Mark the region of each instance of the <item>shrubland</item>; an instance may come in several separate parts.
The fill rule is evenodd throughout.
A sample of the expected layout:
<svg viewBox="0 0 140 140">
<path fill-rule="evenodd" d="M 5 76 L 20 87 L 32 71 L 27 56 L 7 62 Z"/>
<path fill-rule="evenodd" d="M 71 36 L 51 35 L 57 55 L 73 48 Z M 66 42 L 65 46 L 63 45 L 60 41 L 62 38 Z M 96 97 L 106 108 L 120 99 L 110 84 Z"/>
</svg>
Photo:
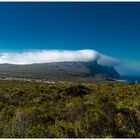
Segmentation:
<svg viewBox="0 0 140 140">
<path fill-rule="evenodd" d="M 114 83 L 99 83 L 89 84 L 67 83 L 60 84 L 62 83 L 51 84 L 28 82 L 4 81 L 0 81 L 0 137 L 3 138 L 140 138 L 140 84 L 126 83 L 112 82 Z"/>
</svg>

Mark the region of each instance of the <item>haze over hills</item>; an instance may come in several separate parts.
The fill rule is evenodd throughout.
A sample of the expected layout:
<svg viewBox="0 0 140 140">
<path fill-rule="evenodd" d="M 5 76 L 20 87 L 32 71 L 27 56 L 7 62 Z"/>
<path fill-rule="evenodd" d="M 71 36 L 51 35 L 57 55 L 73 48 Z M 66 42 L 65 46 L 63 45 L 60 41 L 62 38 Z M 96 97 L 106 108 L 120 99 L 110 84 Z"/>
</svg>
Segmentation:
<svg viewBox="0 0 140 140">
<path fill-rule="evenodd" d="M 5 77 L 23 78 L 40 79 L 44 80 L 69 81 L 85 81 L 91 79 L 89 80 L 96 78 L 104 79 L 108 79 L 110 78 L 115 79 L 120 77 L 119 73 L 111 66 L 104 66 L 97 63 L 97 61 L 92 61 L 88 62 L 54 62 L 48 63 L 34 64 L 24 65 L 6 64 L 0 64 L 0 77 L 6 78 Z"/>
</svg>

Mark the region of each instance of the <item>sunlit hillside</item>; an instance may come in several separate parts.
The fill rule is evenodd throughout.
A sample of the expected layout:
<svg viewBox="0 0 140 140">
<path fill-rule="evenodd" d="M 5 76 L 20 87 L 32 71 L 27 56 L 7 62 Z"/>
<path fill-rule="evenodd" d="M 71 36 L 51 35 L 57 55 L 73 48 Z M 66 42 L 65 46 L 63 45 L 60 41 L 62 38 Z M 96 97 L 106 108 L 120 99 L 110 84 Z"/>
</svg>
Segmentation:
<svg viewBox="0 0 140 140">
<path fill-rule="evenodd" d="M 49 84 L 26 82 L 22 82 L 0 81 L 0 137 L 3 138 L 106 138 L 110 137 L 115 138 L 136 138 L 140 137 L 140 84 L 111 83 L 97 84 L 85 84 L 65 83 Z"/>
</svg>

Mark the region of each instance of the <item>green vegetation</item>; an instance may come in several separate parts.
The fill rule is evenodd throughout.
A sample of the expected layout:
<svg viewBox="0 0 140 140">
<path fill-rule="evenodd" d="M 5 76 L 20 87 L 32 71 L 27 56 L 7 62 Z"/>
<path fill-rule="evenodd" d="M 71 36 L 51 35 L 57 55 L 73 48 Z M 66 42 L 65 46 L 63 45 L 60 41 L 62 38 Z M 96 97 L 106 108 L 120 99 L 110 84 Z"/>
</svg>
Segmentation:
<svg viewBox="0 0 140 140">
<path fill-rule="evenodd" d="M 5 81 L 0 81 L 0 137 L 3 138 L 121 138 L 136 138 L 140 137 L 140 84 L 122 83 L 113 83 L 91 84 L 80 84 L 72 83 L 58 84 L 60 83 L 54 84 L 37 83 L 27 82 Z"/>
<path fill-rule="evenodd" d="M 96 78 L 99 81 L 112 78 L 115 79 L 120 77 L 119 73 L 112 67 L 99 65 L 96 61 L 94 62 L 57 62 L 37 64 L 23 65 L 4 64 L 0 64 L 0 77 L 6 78 L 9 77 L 18 78 L 37 79 L 55 81 L 66 81 L 71 82 L 75 81 L 78 82 L 91 82 L 96 81 Z"/>
</svg>

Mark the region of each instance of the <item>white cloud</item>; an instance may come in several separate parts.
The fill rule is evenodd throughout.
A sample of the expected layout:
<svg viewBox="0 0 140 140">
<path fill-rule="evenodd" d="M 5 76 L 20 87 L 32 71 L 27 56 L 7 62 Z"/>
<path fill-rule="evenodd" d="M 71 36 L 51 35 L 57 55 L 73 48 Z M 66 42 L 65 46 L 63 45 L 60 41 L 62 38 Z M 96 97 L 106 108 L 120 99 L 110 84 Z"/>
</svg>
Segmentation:
<svg viewBox="0 0 140 140">
<path fill-rule="evenodd" d="M 134 60 L 128 59 L 130 60 L 126 59 L 128 60 L 123 59 L 125 60 L 121 60 L 120 66 L 119 64 L 116 68 L 122 75 L 128 75 L 126 74 L 133 75 L 140 75 L 140 61 L 136 60 L 138 61 Z"/>
<path fill-rule="evenodd" d="M 118 60 L 108 56 L 102 54 L 94 50 L 36 50 L 38 51 L 34 51 L 18 52 L 1 52 L 0 55 L 0 64 L 4 63 L 15 64 L 25 64 L 42 63 L 56 62 L 60 62 L 79 61 L 84 62 L 97 60 L 98 63 L 104 65 L 113 65 L 118 63 Z"/>
<path fill-rule="evenodd" d="M 13 64 L 20 64 L 18 65 L 26 64 L 41 63 L 58 62 L 62 62 L 79 61 L 84 62 L 93 61 L 97 60 L 98 64 L 113 66 L 115 66 L 115 67 L 119 73 L 123 75 L 128 74 L 140 74 L 140 61 L 130 60 L 126 60 L 116 59 L 106 55 L 99 53 L 98 51 L 86 49 L 87 50 L 36 50 L 32 51 L 16 52 L 0 52 L 0 64 L 6 63 Z"/>
</svg>

